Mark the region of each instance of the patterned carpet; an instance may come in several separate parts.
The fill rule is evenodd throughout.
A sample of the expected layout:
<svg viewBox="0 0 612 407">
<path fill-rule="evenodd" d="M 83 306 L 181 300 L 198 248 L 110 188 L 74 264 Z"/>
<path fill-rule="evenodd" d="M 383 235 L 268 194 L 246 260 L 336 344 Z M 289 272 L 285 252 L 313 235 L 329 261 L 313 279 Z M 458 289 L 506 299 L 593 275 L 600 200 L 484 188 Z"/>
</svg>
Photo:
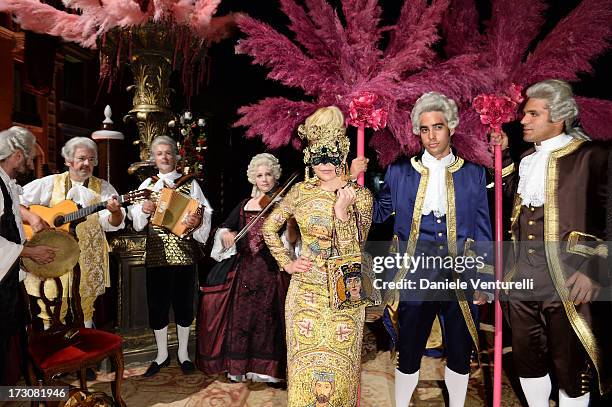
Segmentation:
<svg viewBox="0 0 612 407">
<path fill-rule="evenodd" d="M 261 383 L 232 383 L 223 377 L 208 377 L 198 372 L 184 377 L 174 359 L 171 366 L 162 369 L 160 373 L 152 378 L 141 377 L 148 366 L 129 366 L 125 369 L 122 387 L 123 398 L 129 407 L 170 406 L 179 407 L 284 407 L 287 402 L 287 394 L 284 390 L 273 388 Z M 394 407 L 394 372 L 395 362 L 388 351 L 379 351 L 384 345 L 366 325 L 362 356 L 361 407 Z M 424 357 L 421 364 L 420 381 L 411 402 L 411 406 L 424 407 L 437 407 L 447 405 L 447 395 L 444 382 L 444 360 Z M 491 352 L 492 329 L 481 324 L 481 348 L 486 350 L 481 353 L 482 365 L 473 364 L 465 406 L 470 407 L 491 406 L 491 392 L 493 372 L 488 363 L 488 352 Z M 502 407 L 521 407 L 520 403 L 504 371 L 502 386 Z M 114 377 L 114 373 L 98 374 L 98 380 L 89 384 L 89 390 L 101 392 L 111 395 L 110 383 Z M 504 349 L 504 370 L 512 368 L 510 349 Z M 612 396 L 596 403 L 592 403 L 594 407 L 612 406 Z M 29 407 L 30 402 L 14 403 L 6 403 L 0 402 L 0 406 Z M 67 376 L 62 380 L 78 387 L 78 382 L 75 376 Z M 516 388 L 520 387 L 519 383 L 514 383 Z M 551 406 L 557 405 L 551 400 Z"/>
<path fill-rule="evenodd" d="M 122 386 L 123 397 L 129 407 L 162 406 L 185 407 L 205 406 L 210 407 L 274 407 L 285 406 L 287 402 L 286 391 L 271 388 L 264 384 L 233 384 L 220 377 L 207 377 L 198 373 L 185 377 L 176 365 L 164 369 L 155 377 L 147 379 L 139 376 L 146 370 L 146 366 L 130 368 L 125 370 L 125 379 Z M 394 363 L 390 358 L 389 352 L 378 352 L 375 358 L 364 363 L 362 376 L 361 407 L 394 407 L 394 383 L 393 379 Z M 443 385 L 444 365 L 440 359 L 424 358 L 421 371 L 421 379 L 411 405 L 416 406 L 444 406 Z M 484 388 L 482 380 L 482 368 L 473 371 L 470 381 L 466 406 L 484 406 Z M 113 379 L 113 374 L 100 375 L 97 380 L 88 390 L 102 391 L 111 394 L 109 382 Z M 504 385 L 504 406 L 520 406 L 508 385 Z M 24 407 L 30 404 L 22 403 Z"/>
<path fill-rule="evenodd" d="M 262 383 L 234 384 L 221 377 L 207 377 L 199 373 L 188 376 L 183 376 L 175 361 L 153 378 L 141 378 L 147 366 L 128 367 L 125 371 L 122 390 L 123 398 L 129 407 L 165 406 L 182 407 L 198 406 L 213 407 L 276 407 L 287 406 L 287 391 L 272 388 Z M 394 407 L 394 363 L 389 352 L 376 351 L 376 339 L 372 333 L 368 331 L 364 339 L 361 403 L 360 407 Z M 412 401 L 411 406 L 444 406 L 444 360 L 424 357 L 421 366 L 420 381 Z M 483 378 L 483 372 L 488 366 L 484 362 L 482 367 L 474 366 L 470 379 L 466 405 L 470 407 L 485 406 L 486 393 Z M 89 386 L 89 390 L 101 391 L 111 394 L 109 382 L 113 379 L 114 374 L 98 374 L 98 380 Z M 521 406 L 504 376 L 503 393 L 503 406 Z M 21 403 L 20 406 L 28 407 L 29 403 Z"/>
</svg>

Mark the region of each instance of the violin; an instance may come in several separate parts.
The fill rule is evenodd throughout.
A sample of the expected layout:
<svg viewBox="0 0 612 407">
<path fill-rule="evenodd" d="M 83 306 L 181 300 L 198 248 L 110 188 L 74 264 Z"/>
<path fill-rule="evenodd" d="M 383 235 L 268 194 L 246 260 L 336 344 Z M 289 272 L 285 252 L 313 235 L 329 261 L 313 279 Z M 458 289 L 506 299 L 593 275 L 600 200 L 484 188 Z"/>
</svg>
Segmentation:
<svg viewBox="0 0 612 407">
<path fill-rule="evenodd" d="M 256 217 L 255 217 L 236 234 L 234 241 L 234 246 L 242 238 L 243 238 L 258 220 L 271 208 L 278 198 L 283 196 L 288 191 L 290 186 L 296 181 L 299 175 L 299 171 L 295 171 L 281 187 L 277 187 L 263 195 L 260 199 L 259 202 L 262 209 Z M 229 247 L 223 250 L 223 252 L 229 249 Z"/>
<path fill-rule="evenodd" d="M 282 189 L 282 186 L 277 185 L 269 191 L 264 194 L 259 198 L 258 203 L 261 208 L 265 208 L 266 207 L 276 198 L 275 194 Z"/>
</svg>

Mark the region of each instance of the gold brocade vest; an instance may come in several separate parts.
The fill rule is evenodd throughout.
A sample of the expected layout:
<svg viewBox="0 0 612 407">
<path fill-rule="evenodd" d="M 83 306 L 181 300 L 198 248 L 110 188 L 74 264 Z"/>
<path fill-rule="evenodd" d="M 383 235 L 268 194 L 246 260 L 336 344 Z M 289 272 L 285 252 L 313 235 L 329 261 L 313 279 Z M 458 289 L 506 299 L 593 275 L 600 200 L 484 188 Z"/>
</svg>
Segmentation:
<svg viewBox="0 0 612 407">
<path fill-rule="evenodd" d="M 88 216 L 85 220 L 76 226 L 76 235 L 80 250 L 79 264 L 81 273 L 79 290 L 81 297 L 95 297 L 104 293 L 106 287 L 110 287 L 109 260 L 108 256 L 109 248 L 103 229 L 99 222 L 99 217 L 97 213 Z M 69 178 L 69 173 L 65 172 L 54 177 L 53 191 L 49 205 L 51 207 L 64 200 L 72 185 Z M 94 192 L 94 198 L 90 201 L 83 204 L 88 205 L 101 201 L 102 182 L 99 178 L 92 176 L 88 179 L 87 188 Z M 33 296 L 40 297 L 40 280 L 29 273 L 24 281 L 28 293 Z M 67 298 L 72 282 L 72 272 L 62 275 L 63 296 Z M 45 293 L 48 298 L 54 298 L 58 296 L 55 284 L 50 280 L 45 282 Z"/>
<path fill-rule="evenodd" d="M 145 263 L 147 267 L 160 267 L 169 266 L 190 265 L 194 264 L 194 243 L 190 236 L 181 238 L 173 234 L 158 226 L 154 226 L 149 223 L 146 245 Z M 176 190 L 189 196 L 192 177 L 183 176 L 176 181 Z M 156 182 L 156 176 L 149 185 L 148 189 L 152 189 Z"/>
</svg>

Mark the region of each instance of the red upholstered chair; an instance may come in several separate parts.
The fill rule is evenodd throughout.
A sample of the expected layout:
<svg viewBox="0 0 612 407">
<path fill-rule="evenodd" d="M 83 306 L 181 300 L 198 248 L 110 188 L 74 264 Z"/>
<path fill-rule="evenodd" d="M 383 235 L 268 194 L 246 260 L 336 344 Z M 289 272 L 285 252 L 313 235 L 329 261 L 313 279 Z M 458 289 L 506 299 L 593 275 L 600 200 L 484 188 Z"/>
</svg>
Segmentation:
<svg viewBox="0 0 612 407">
<path fill-rule="evenodd" d="M 100 330 L 84 328 L 80 296 L 78 290 L 80 278 L 80 272 L 78 264 L 74 269 L 74 273 L 70 297 L 63 299 L 61 295 L 54 299 L 48 299 L 42 289 L 44 282 L 41 283 L 42 300 L 47 313 L 51 317 L 50 326 L 47 330 L 42 329 L 42 324 L 33 321 L 28 327 L 28 353 L 29 357 L 28 370 L 31 385 L 48 385 L 55 384 L 53 378 L 59 374 L 76 372 L 79 377 L 81 389 L 87 390 L 86 369 L 90 367 L 94 367 L 105 358 L 109 358 L 115 371 L 115 377 L 112 387 L 112 394 L 118 406 L 126 406 L 121 397 L 121 384 L 123 377 L 124 365 L 122 349 L 122 338 L 118 335 Z M 68 303 L 68 309 L 64 324 L 60 321 L 61 305 L 65 299 Z M 62 284 L 60 278 L 53 278 L 58 293 L 62 293 Z M 30 301 L 30 311 L 34 308 Z"/>
</svg>

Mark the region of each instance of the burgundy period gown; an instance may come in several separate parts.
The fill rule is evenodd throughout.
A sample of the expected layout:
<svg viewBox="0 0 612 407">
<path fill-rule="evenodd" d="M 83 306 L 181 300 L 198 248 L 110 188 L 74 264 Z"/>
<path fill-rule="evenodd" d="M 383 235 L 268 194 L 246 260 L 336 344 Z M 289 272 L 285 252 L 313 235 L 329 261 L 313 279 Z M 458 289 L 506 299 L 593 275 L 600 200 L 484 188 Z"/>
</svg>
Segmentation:
<svg viewBox="0 0 612 407">
<path fill-rule="evenodd" d="M 198 318 L 198 327 L 197 364 L 200 370 L 208 375 L 227 373 L 232 376 L 241 376 L 250 373 L 269 376 L 278 379 L 284 379 L 286 375 L 286 357 L 284 315 L 284 304 L 290 277 L 284 270 L 280 270 L 277 263 L 268 250 L 261 233 L 261 227 L 267 217 L 263 216 L 238 243 L 236 255 L 226 261 L 232 263 L 224 279 L 207 278 L 207 283 L 200 289 L 202 293 Z M 260 212 L 244 210 L 247 200 L 243 200 L 233 211 L 220 227 L 237 231 L 250 222 Z"/>
</svg>

